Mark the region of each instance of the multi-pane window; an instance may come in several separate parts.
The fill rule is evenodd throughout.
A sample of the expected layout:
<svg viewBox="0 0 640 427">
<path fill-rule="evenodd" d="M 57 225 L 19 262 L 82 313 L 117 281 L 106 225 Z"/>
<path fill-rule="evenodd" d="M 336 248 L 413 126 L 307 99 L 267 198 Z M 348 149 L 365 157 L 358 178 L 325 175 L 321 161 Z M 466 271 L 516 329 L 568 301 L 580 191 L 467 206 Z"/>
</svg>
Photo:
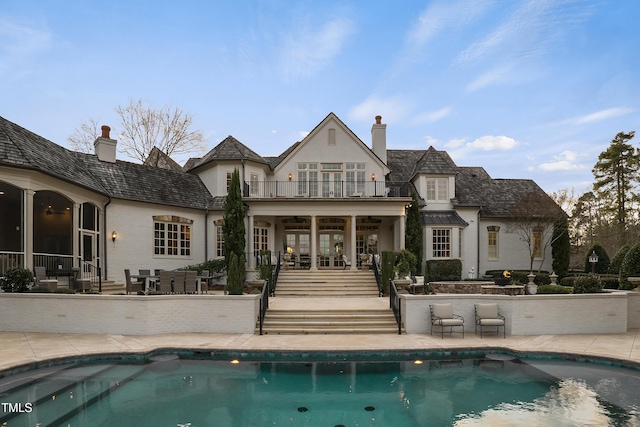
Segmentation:
<svg viewBox="0 0 640 427">
<path fill-rule="evenodd" d="M 226 175 L 226 192 L 228 193 L 231 186 L 232 174 L 232 172 L 227 172 Z"/>
<path fill-rule="evenodd" d="M 427 201 L 445 201 L 449 200 L 448 193 L 448 178 L 428 178 L 426 182 L 426 197 Z"/>
<path fill-rule="evenodd" d="M 256 221 L 254 225 L 253 234 L 254 232 L 253 245 L 255 253 L 269 249 L 268 244 L 268 230 L 269 224 L 263 221 Z"/>
<path fill-rule="evenodd" d="M 495 226 L 491 226 L 487 228 L 488 233 L 487 236 L 487 258 L 491 260 L 497 260 L 499 257 L 498 245 L 499 227 Z"/>
<path fill-rule="evenodd" d="M 365 176 L 366 163 L 346 163 L 346 175 L 347 195 L 360 195 L 364 194 Z"/>
<path fill-rule="evenodd" d="M 224 257 L 224 239 L 223 228 L 221 224 L 220 225 L 216 225 L 216 256 L 219 257 Z"/>
<path fill-rule="evenodd" d="M 175 216 L 154 216 L 154 255 L 182 256 L 187 257 L 191 256 L 191 225 L 194 221 Z"/>
<path fill-rule="evenodd" d="M 533 252 L 534 258 L 538 258 L 538 259 L 542 258 L 542 231 L 540 230 L 534 230 L 533 233 Z"/>
<path fill-rule="evenodd" d="M 451 229 L 433 229 L 432 248 L 433 258 L 451 258 Z"/>
<path fill-rule="evenodd" d="M 258 174 L 252 173 L 250 175 L 250 192 L 251 196 L 258 196 L 258 182 L 259 178 Z"/>
</svg>

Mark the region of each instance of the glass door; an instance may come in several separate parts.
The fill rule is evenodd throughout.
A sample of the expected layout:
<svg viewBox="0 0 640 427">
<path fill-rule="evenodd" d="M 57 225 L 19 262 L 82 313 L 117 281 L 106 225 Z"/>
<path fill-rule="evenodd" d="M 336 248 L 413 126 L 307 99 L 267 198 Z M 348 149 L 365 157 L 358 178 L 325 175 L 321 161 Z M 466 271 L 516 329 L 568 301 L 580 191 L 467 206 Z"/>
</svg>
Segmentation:
<svg viewBox="0 0 640 427">
<path fill-rule="evenodd" d="M 319 236 L 319 259 L 320 261 L 318 267 L 329 268 L 339 268 L 343 267 L 343 262 L 342 257 L 344 249 L 344 236 L 342 232 L 321 232 Z"/>
</svg>

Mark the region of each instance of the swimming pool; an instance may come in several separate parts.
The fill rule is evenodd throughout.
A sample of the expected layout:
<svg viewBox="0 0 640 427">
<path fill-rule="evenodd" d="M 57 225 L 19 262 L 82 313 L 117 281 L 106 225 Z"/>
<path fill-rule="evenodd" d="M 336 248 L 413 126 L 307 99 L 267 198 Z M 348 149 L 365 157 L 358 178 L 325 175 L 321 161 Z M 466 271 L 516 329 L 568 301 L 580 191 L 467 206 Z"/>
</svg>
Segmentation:
<svg viewBox="0 0 640 427">
<path fill-rule="evenodd" d="M 165 350 L 143 355 L 109 355 L 51 361 L 37 369 L 32 366 L 14 371 L 0 379 L 0 425 L 8 427 L 19 426 L 216 426 L 515 426 L 640 426 L 640 371 L 632 365 L 624 366 L 603 359 L 569 360 L 572 356 L 557 357 L 546 354 L 520 354 L 504 351 L 489 353 L 477 350 L 437 352 L 253 353 Z"/>
</svg>

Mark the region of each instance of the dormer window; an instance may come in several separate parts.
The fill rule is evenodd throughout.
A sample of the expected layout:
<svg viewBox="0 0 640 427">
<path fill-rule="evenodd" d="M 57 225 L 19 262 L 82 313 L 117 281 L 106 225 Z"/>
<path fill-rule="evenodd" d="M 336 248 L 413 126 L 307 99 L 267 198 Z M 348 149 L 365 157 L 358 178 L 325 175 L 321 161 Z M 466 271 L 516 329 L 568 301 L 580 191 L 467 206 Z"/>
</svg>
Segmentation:
<svg viewBox="0 0 640 427">
<path fill-rule="evenodd" d="M 445 202 L 449 200 L 448 189 L 448 178 L 427 178 L 426 187 L 426 201 L 436 201 Z"/>
</svg>

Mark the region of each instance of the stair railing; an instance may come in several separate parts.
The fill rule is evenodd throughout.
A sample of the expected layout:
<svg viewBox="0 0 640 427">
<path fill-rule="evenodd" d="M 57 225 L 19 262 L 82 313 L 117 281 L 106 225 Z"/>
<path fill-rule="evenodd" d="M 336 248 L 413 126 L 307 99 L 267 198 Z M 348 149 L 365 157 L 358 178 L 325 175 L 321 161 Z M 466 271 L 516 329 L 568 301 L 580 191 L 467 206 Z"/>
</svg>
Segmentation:
<svg viewBox="0 0 640 427">
<path fill-rule="evenodd" d="M 263 325 L 266 313 L 269 306 L 269 285 L 268 280 L 265 280 L 263 286 L 260 299 L 259 322 L 259 331 L 260 335 L 263 335 Z"/>
<path fill-rule="evenodd" d="M 272 283 L 270 291 L 272 296 L 275 296 L 275 291 L 277 282 L 281 268 L 281 261 L 280 252 L 278 252 L 277 261 L 275 268 L 273 270 Z"/>
<path fill-rule="evenodd" d="M 383 297 L 382 280 L 380 269 L 378 264 L 376 260 L 376 256 L 372 254 L 373 262 L 373 268 L 377 286 L 378 288 L 378 293 L 379 297 Z"/>
<path fill-rule="evenodd" d="M 89 279 L 92 285 L 96 282 L 98 283 L 98 292 L 102 293 L 102 274 L 100 265 L 98 260 L 98 265 L 93 265 L 81 259 L 81 264 L 80 275 L 79 279 Z"/>
<path fill-rule="evenodd" d="M 397 289 L 395 283 L 390 278 L 389 283 L 390 307 L 392 310 L 398 326 L 398 334 L 402 335 L 402 327 L 401 308 L 400 301 Z"/>
</svg>

